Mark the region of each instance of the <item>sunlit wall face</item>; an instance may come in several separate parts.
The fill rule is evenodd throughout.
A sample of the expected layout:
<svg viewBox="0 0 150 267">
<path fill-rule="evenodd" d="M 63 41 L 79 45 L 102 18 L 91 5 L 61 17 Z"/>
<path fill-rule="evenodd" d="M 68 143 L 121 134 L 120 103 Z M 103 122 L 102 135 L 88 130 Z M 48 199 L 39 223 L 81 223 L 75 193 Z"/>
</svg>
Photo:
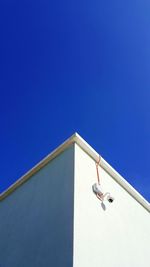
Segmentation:
<svg viewBox="0 0 150 267">
<path fill-rule="evenodd" d="M 132 196 L 117 182 L 112 177 L 107 171 L 102 168 L 99 168 L 99 175 L 103 192 L 110 192 L 114 199 L 113 203 L 109 203 L 106 198 L 103 202 L 98 199 L 92 189 L 92 185 L 97 181 L 97 173 L 95 163 L 95 161 L 84 152 L 77 144 L 75 147 L 75 185 L 74 208 L 74 267 L 80 267 L 82 266 L 91 267 L 103 266 L 107 267 L 118 266 L 127 267 L 131 266 L 134 267 L 149 266 L 149 252 L 150 220 L 149 211 L 142 206 L 134 197 L 134 191 L 132 192 Z"/>
</svg>

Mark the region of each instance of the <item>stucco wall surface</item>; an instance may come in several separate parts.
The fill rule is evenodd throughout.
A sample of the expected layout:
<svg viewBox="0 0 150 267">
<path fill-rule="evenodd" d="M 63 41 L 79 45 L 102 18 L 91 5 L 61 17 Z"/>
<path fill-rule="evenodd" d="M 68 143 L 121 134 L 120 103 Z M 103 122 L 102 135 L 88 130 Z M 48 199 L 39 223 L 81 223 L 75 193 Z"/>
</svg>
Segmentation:
<svg viewBox="0 0 150 267">
<path fill-rule="evenodd" d="M 0 203 L 0 266 L 5 267 L 46 267 L 50 266 L 61 267 L 72 267 L 73 249 L 73 194 L 74 164 L 74 145 L 73 145 L 50 162 L 26 182 L 18 188 L 11 194 L 2 201 Z"/>
<path fill-rule="evenodd" d="M 144 208 L 117 183 L 113 179 L 108 173 L 101 168 L 99 170 L 103 191 L 105 192 L 109 191 L 115 197 L 115 201 L 111 204 L 107 201 L 103 202 L 105 206 L 101 206 L 101 203 L 92 192 L 92 186 L 97 180 L 95 162 L 77 145 L 75 145 L 75 182 L 74 189 L 75 187 L 74 204 L 74 256 L 73 267 L 99 267 L 97 266 L 106 267 L 149 267 L 150 265 L 149 255 L 150 249 L 149 250 L 150 230 L 150 213 Z"/>
</svg>

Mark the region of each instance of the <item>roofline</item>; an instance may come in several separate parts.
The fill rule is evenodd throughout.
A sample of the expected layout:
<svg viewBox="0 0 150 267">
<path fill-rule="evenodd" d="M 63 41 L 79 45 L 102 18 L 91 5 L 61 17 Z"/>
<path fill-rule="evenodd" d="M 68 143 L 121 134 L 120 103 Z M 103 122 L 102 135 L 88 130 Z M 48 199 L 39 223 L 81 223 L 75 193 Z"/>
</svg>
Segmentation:
<svg viewBox="0 0 150 267">
<path fill-rule="evenodd" d="M 76 143 L 79 147 L 91 157 L 94 161 L 98 162 L 99 156 L 99 155 L 82 137 L 77 133 L 76 133 L 72 135 L 72 136 L 59 146 L 47 156 L 37 164 L 25 174 L 22 176 L 14 183 L 4 191 L 0 194 L 0 200 L 2 200 L 6 197 L 12 192 L 26 181 L 34 174 L 39 171 L 42 167 L 49 163 L 50 161 L 56 157 L 72 144 Z M 116 171 L 101 157 L 100 166 L 109 174 L 110 174 L 113 179 L 119 184 L 137 201 L 148 211 L 150 212 L 150 203 L 139 193 Z"/>
</svg>

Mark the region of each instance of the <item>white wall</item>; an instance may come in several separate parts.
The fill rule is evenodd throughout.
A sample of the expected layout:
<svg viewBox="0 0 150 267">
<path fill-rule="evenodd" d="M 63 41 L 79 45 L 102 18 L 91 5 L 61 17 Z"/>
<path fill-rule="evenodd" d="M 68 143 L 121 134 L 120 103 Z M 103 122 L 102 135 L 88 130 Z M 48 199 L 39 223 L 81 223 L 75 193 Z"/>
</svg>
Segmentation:
<svg viewBox="0 0 150 267">
<path fill-rule="evenodd" d="M 72 145 L 64 151 L 37 172 L 28 180 L 9 195 L 4 200 L 0 201 L 0 267 L 68 267 L 72 267 L 73 249 L 73 199 L 74 161 L 74 145 Z"/>
<path fill-rule="evenodd" d="M 115 197 L 115 201 L 111 205 L 106 201 L 106 207 L 105 211 L 101 206 L 101 203 L 95 196 L 92 191 L 92 185 L 96 180 L 96 173 L 95 162 L 77 145 L 75 145 L 75 180 L 74 189 L 75 187 L 74 203 L 74 267 L 99 267 L 97 266 L 106 267 L 146 267 L 150 266 L 149 254 L 150 250 L 149 239 L 150 241 L 150 219 L 149 212 L 145 209 L 132 197 L 109 175 L 102 169 L 100 167 L 100 174 L 104 192 L 109 191 Z"/>
</svg>

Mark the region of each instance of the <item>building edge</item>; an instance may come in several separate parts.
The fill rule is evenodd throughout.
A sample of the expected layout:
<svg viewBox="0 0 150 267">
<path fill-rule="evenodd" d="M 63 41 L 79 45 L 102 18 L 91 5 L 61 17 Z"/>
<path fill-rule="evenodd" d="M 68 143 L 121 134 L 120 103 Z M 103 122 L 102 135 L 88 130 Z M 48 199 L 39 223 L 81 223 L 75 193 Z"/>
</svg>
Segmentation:
<svg viewBox="0 0 150 267">
<path fill-rule="evenodd" d="M 66 149 L 71 145 L 75 143 L 96 162 L 98 162 L 99 156 L 99 154 L 81 137 L 78 133 L 74 133 L 74 134 L 54 150 L 37 164 L 26 173 L 22 176 L 14 183 L 4 191 L 0 194 L 0 200 L 2 200 L 24 183 L 43 167 L 49 163 L 49 162 L 55 158 Z M 126 190 L 132 197 L 148 211 L 150 212 L 150 203 L 139 193 L 113 168 L 101 157 L 100 166 L 109 174 L 110 174 L 112 178 Z"/>
</svg>

